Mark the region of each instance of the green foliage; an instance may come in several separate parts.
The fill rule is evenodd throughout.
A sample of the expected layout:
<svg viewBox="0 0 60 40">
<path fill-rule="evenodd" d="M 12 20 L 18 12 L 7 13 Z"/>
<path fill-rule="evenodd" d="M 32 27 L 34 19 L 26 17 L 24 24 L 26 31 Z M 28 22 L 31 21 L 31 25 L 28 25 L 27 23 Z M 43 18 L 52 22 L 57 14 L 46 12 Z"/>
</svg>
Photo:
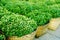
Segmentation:
<svg viewBox="0 0 60 40">
<path fill-rule="evenodd" d="M 60 0 L 0 0 L 0 30 L 2 30 L 6 37 L 11 36 L 19 36 L 19 37 L 29 34 L 33 32 L 37 29 L 37 25 L 40 26 L 40 25 L 44 25 L 49 22 L 50 19 L 53 18 L 60 17 Z M 4 39 L 4 35 L 0 35 L 0 40 L 3 40 Z M 15 14 L 14 15 L 14 13 L 15 13 Z M 23 16 L 24 15 L 26 16 Z M 27 17 L 28 17 L 28 18 L 27 19 Z M 37 23 L 37 24 L 36 25 L 36 23 Z"/>
<path fill-rule="evenodd" d="M 35 10 L 27 14 L 25 14 L 25 15 L 30 18 L 35 20 L 39 26 L 42 25 L 46 25 L 44 24 L 48 23 L 51 18 L 52 17 L 50 13 L 46 12 L 41 12 L 37 10 Z"/>
<path fill-rule="evenodd" d="M 40 10 L 40 11 L 43 11 L 43 10 L 46 11 L 44 10 L 45 5 L 42 5 L 40 6 L 40 5 L 38 5 L 38 3 L 35 4 L 35 3 L 31 3 L 26 1 L 19 1 L 19 2 L 10 2 L 5 5 L 4 7 L 7 8 L 8 10 L 16 13 L 25 15 L 25 16 L 28 15 L 27 17 L 30 16 L 30 18 L 34 19 L 34 20 L 38 22 L 38 25 L 42 25 L 48 22 L 47 21 L 44 21 L 44 22 L 42 21 L 40 22 L 40 18 L 39 17 L 41 16 L 39 14 L 41 14 L 41 13 L 39 13 L 39 11 L 38 12 L 39 14 L 37 14 L 38 16 L 34 16 L 34 15 L 37 15 L 35 14 L 35 11 L 34 11 L 34 13 L 31 13 L 33 10 Z M 33 15 L 29 15 L 29 14 L 33 14 Z M 31 16 L 34 16 L 34 17 L 31 17 Z M 35 20 L 35 17 L 36 17 L 36 20 Z M 44 14 L 42 13 L 43 16 Z M 46 13 L 45 14 L 46 15 Z M 38 16 L 39 16 L 39 17 Z M 39 19 L 38 18 L 39 18 Z"/>
<path fill-rule="evenodd" d="M 12 14 L 10 15 L 6 15 L 1 18 L 1 22 L 2 22 L 0 25 L 1 29 L 7 37 L 10 36 L 19 36 L 20 37 L 31 33 L 34 32 L 37 27 L 37 25 L 35 21 L 33 20 L 31 20 L 31 19 L 21 15 Z"/>
<path fill-rule="evenodd" d="M 32 8 L 31 4 L 30 4 L 27 2 L 17 2 L 13 3 L 9 3 L 5 5 L 6 8 L 11 11 L 17 13 L 21 13 L 22 14 L 30 12 L 33 8 Z M 10 9 L 10 7 L 11 7 L 11 8 Z"/>
<path fill-rule="evenodd" d="M 25 1 L 20 1 L 14 2 L 10 1 L 8 2 L 3 6 L 6 8 L 10 11 L 21 14 L 23 14 L 31 12 L 33 10 L 37 9 L 38 11 L 39 7 L 37 4 L 36 4 Z M 5 1 L 1 1 L 2 4 L 6 2 Z"/>
<path fill-rule="evenodd" d="M 59 4 L 60 2 L 60 0 L 47 0 L 45 3 L 45 4 L 50 5 Z"/>
<path fill-rule="evenodd" d="M 20 0 L 15 1 L 17 0 L 0 0 L 1 3 L 5 4 L 11 2 L 18 2 Z"/>
<path fill-rule="evenodd" d="M 10 15 L 11 13 L 7 10 L 4 8 L 0 6 L 0 20 L 2 16 L 6 15 Z"/>
<path fill-rule="evenodd" d="M 32 3 L 36 3 L 40 2 L 41 3 L 46 2 L 46 0 L 19 0 L 22 1 L 27 1 Z"/>
<path fill-rule="evenodd" d="M 48 2 L 47 0 L 45 4 L 47 5 L 47 9 L 46 7 L 47 11 L 48 12 L 52 15 L 52 18 L 60 17 L 60 1 L 58 0 L 48 0 Z"/>
<path fill-rule="evenodd" d="M 0 40 L 4 40 L 5 38 L 5 36 L 1 34 L 0 35 Z"/>
<path fill-rule="evenodd" d="M 7 0 L 7 2 L 3 0 L 1 2 L 2 4 L 5 3 L 4 7 L 8 10 L 17 14 L 21 14 L 26 16 L 30 18 L 35 20 L 36 21 L 38 25 L 43 25 L 47 23 L 48 23 L 48 21 L 52 18 L 60 17 L 60 1 L 58 0 L 16 0 L 18 1 L 14 0 L 16 1 L 12 0 Z M 36 12 L 36 10 L 37 10 L 37 11 Z"/>
<path fill-rule="evenodd" d="M 60 4 L 55 4 L 53 5 L 47 7 L 49 7 L 49 11 L 53 18 L 60 17 Z"/>
</svg>

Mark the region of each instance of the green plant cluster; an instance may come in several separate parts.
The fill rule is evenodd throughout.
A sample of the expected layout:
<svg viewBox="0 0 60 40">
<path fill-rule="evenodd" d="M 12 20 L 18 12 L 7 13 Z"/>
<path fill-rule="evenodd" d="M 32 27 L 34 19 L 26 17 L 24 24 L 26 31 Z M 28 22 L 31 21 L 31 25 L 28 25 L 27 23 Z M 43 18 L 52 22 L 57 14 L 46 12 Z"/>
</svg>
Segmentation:
<svg viewBox="0 0 60 40">
<path fill-rule="evenodd" d="M 49 9 L 49 14 L 50 12 L 53 18 L 60 17 L 60 4 L 53 4 L 55 5 L 48 6 L 50 10 Z"/>
<path fill-rule="evenodd" d="M 0 40 L 4 40 L 5 38 L 5 36 L 1 34 L 0 35 Z"/>
<path fill-rule="evenodd" d="M 22 15 L 20 15 L 10 12 L 8 10 L 7 11 L 5 7 L 4 9 L 1 5 L 0 7 L 0 30 L 2 30 L 2 31 L 5 35 L 6 37 L 13 36 L 19 36 L 19 37 L 29 34 L 33 32 L 37 29 L 37 25 L 35 21 L 34 20 L 29 18 Z"/>
<path fill-rule="evenodd" d="M 5 4 L 4 7 L 7 8 L 7 10 L 8 10 L 15 13 L 21 14 L 33 19 L 37 22 L 38 25 L 43 25 L 46 24 L 49 20 L 51 18 L 51 15 L 48 13 L 48 15 L 47 15 L 47 12 L 45 13 L 43 11 L 45 11 L 44 8 L 45 5 L 38 5 L 38 3 L 35 3 L 33 2 L 33 3 L 31 3 L 29 1 L 19 1 L 19 2 L 12 2 L 11 0 L 10 2 Z M 46 17 L 46 14 L 49 18 Z M 41 17 L 40 14 L 42 15 L 42 18 Z M 38 12 L 35 11 L 36 9 Z M 41 13 L 40 11 L 42 11 Z M 31 15 L 31 14 L 33 14 L 33 15 Z M 46 18 L 48 19 L 46 20 Z M 33 16 L 31 17 L 31 16 Z M 42 2 L 42 1 L 41 1 Z M 33 11 L 34 11 L 34 12 Z M 33 13 L 32 13 L 33 12 Z M 35 12 L 36 12 L 36 13 Z M 30 14 L 30 15 L 29 14 Z M 37 15 L 36 15 L 37 14 Z M 34 15 L 35 15 L 35 16 Z M 45 15 L 45 16 L 44 16 Z M 44 16 L 44 17 L 43 16 Z M 42 20 L 41 20 L 42 19 Z M 43 21 L 44 20 L 44 21 Z"/>
<path fill-rule="evenodd" d="M 6 15 L 10 15 L 11 13 L 10 11 L 9 13 L 7 9 L 0 6 L 0 20 L 2 16 Z"/>
<path fill-rule="evenodd" d="M 60 9 L 60 0 L 49 0 L 45 1 L 45 2 L 44 6 L 45 4 L 44 8 L 45 6 L 45 12 L 49 12 L 52 16 L 52 18 L 60 17 L 60 11 L 59 13 Z M 46 11 L 46 9 L 47 9 L 47 10 Z"/>
<path fill-rule="evenodd" d="M 39 7 L 39 6 L 36 5 L 36 4 L 24 1 L 14 2 L 11 1 L 7 3 L 3 6 L 6 8 L 10 11 L 21 14 L 26 14 L 32 11 L 33 10 L 37 9 L 38 11 Z M 4 3 L 4 2 L 3 1 L 3 3 Z M 11 8 L 10 9 L 10 7 L 11 7 Z"/>
<path fill-rule="evenodd" d="M 37 2 L 39 4 L 39 7 L 40 7 L 40 11 L 42 11 L 43 12 L 44 11 L 44 12 L 47 12 L 50 13 L 52 15 L 52 18 L 60 17 L 60 0 L 35 0 L 35 2 Z M 31 1 L 34 2 L 34 0 L 28 0 L 28 1 Z M 41 5 L 41 4 L 43 4 Z M 38 2 L 37 1 L 38 1 Z"/>
<path fill-rule="evenodd" d="M 0 7 L 0 20 L 1 20 L 1 23 L 0 23 L 0 28 L 3 28 L 1 29 L 6 34 L 6 36 L 23 36 L 23 35 L 29 34 L 29 33 L 33 32 L 37 28 L 36 26 L 38 25 L 39 27 L 40 25 L 44 25 L 50 22 L 49 21 L 51 18 L 57 18 L 57 17 L 60 17 L 60 0 L 0 0 L 0 5 L 1 7 Z M 23 14 L 24 16 L 22 16 Z M 38 23 L 36 24 L 36 23 Z M 26 16 L 26 17 L 25 16 Z M 27 18 L 28 17 L 28 18 Z M 9 27 L 8 27 L 9 26 Z M 20 31 L 19 31 L 20 30 Z"/>
<path fill-rule="evenodd" d="M 35 31 L 37 27 L 37 25 L 35 21 L 31 19 L 21 15 L 12 14 L 10 15 L 5 15 L 1 18 L 1 22 L 0 26 L 2 31 L 4 32 L 5 36 L 9 37 L 10 36 L 19 36 L 20 37 L 31 33 Z"/>
<path fill-rule="evenodd" d="M 32 19 L 33 19 L 37 22 L 38 26 L 47 24 L 52 17 L 51 14 L 50 14 L 47 12 L 41 12 L 37 10 L 35 10 L 27 14 L 24 15 L 27 16 Z"/>
</svg>

